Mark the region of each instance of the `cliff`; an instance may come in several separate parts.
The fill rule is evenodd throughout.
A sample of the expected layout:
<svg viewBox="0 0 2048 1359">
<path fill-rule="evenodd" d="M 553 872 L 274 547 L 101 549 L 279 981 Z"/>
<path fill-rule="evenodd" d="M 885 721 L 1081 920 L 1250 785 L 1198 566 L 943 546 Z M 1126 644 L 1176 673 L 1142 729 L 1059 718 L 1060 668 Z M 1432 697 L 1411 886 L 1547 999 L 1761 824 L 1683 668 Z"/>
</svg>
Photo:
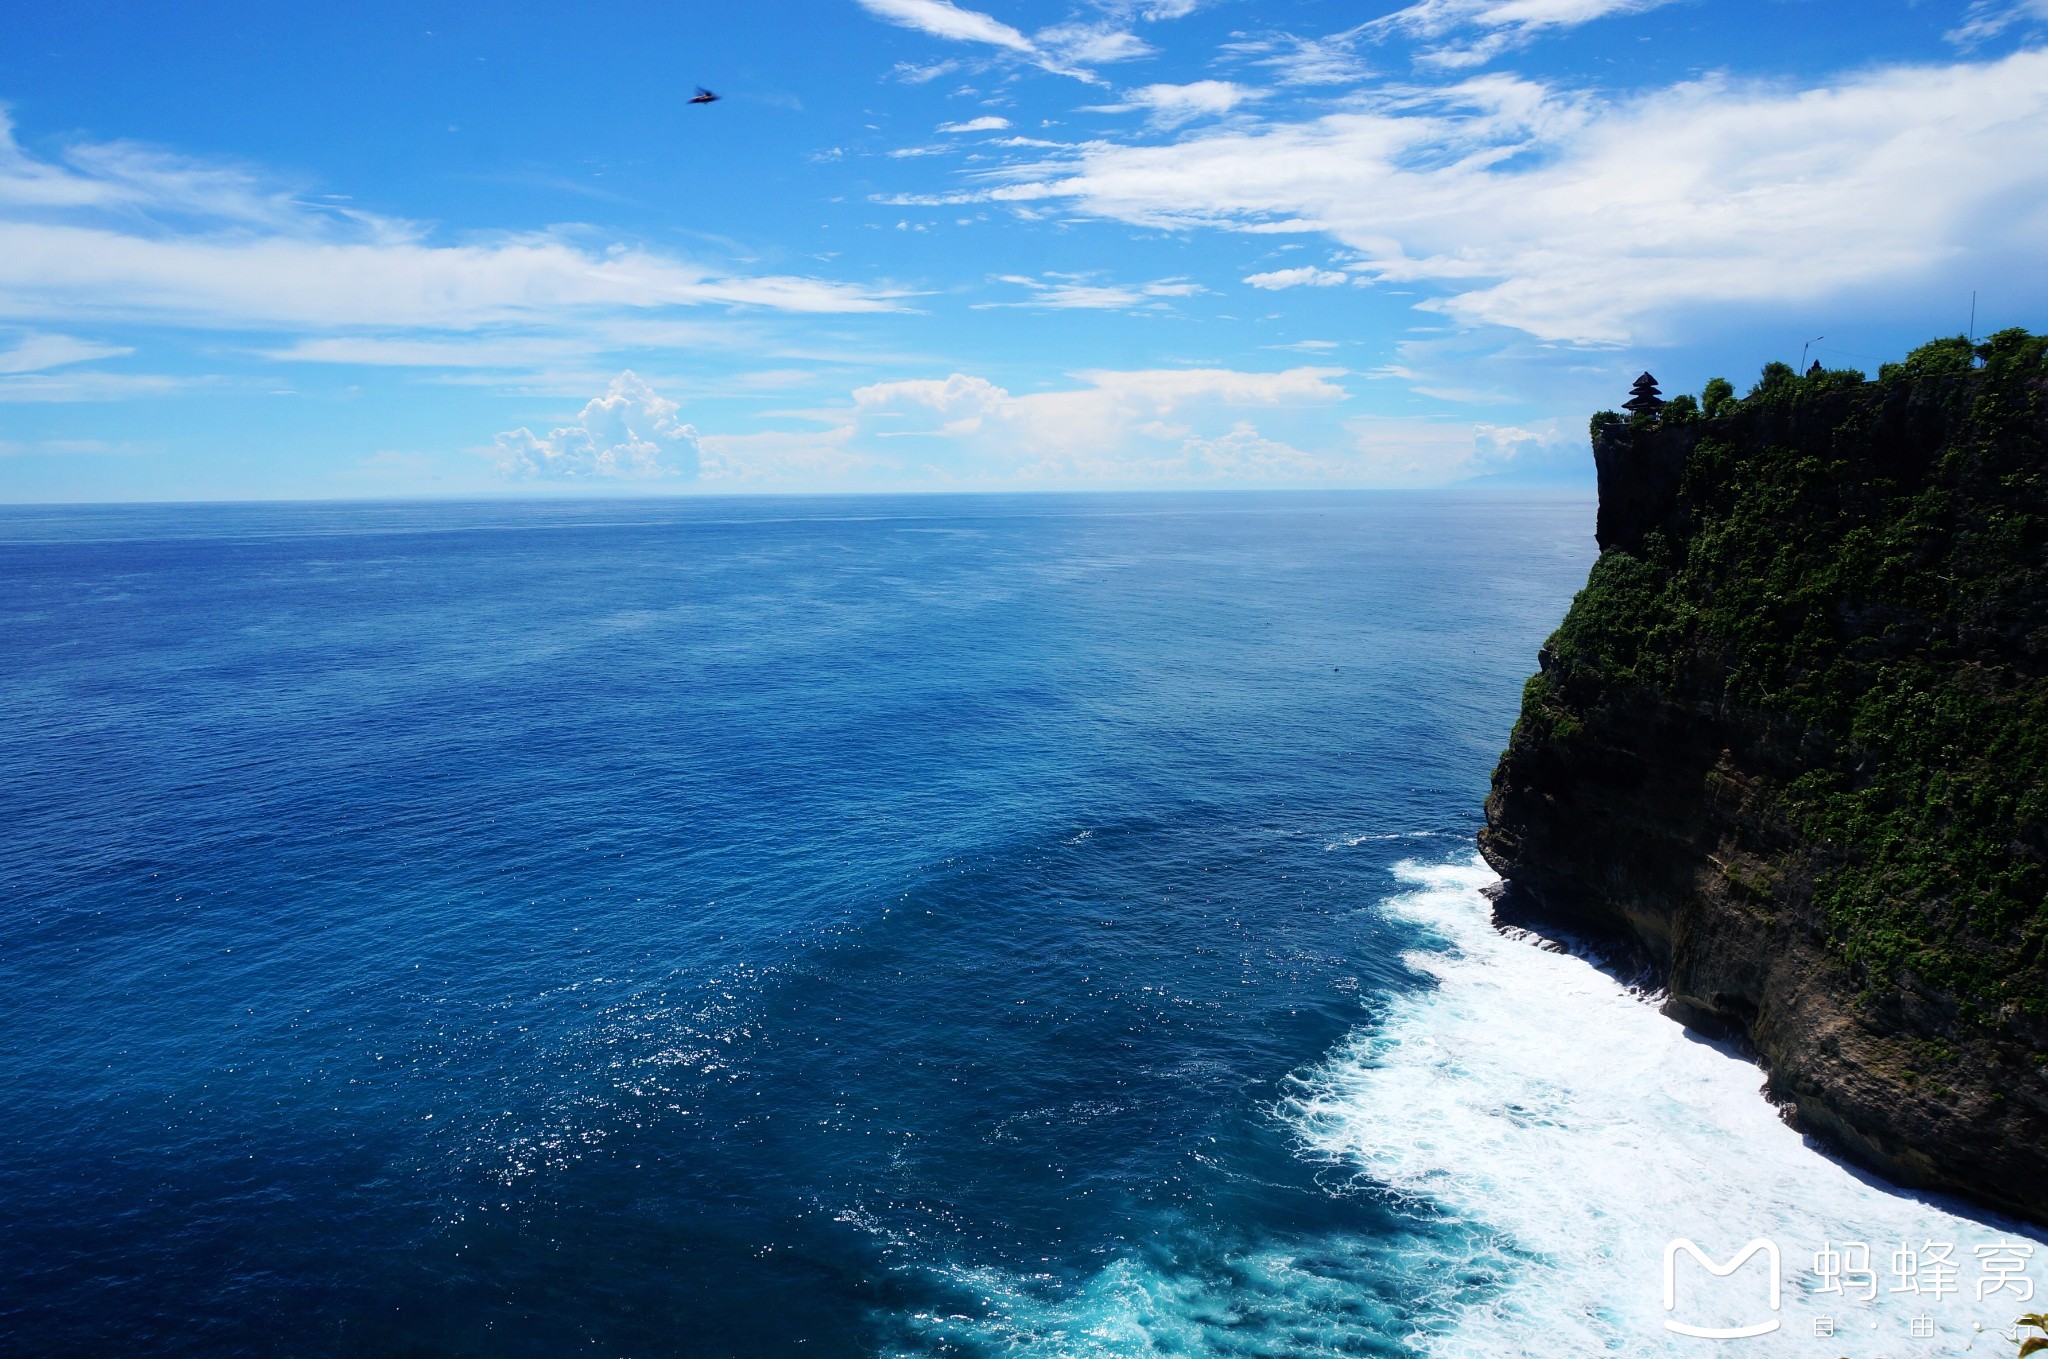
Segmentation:
<svg viewBox="0 0 2048 1359">
<path fill-rule="evenodd" d="M 1797 1124 L 1900 1182 L 1962 1192 L 2036 1221 L 2048 1221 L 2048 599 L 2048 339 L 2009 330 L 1974 348 L 1961 338 L 1928 344 L 1878 376 L 1772 367 L 1744 400 L 1719 382 L 1656 413 L 1594 419 L 1601 555 L 1525 689 L 1522 713 L 1493 781 L 1480 848 L 1515 893 L 1560 916 L 1634 936 L 1665 974 L 1668 1013 L 1697 1028 L 1743 1035 L 1766 1067 L 1769 1092 Z"/>
</svg>

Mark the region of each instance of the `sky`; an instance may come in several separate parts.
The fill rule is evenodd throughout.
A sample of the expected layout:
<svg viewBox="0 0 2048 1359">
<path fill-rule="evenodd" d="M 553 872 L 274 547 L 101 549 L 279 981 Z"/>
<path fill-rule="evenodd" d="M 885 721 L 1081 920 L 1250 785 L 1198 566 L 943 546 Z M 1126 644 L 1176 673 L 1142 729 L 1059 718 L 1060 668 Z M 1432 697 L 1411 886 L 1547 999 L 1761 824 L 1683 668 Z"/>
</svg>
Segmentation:
<svg viewBox="0 0 2048 1359">
<path fill-rule="evenodd" d="M 0 4 L 0 502 L 521 495 L 1276 487 L 1590 486 L 1585 422 L 1647 368 L 1670 394 L 1799 359 L 1867 370 L 1936 335 L 2048 322 L 2048 0 L 790 0 L 786 3 L 419 3 L 192 0 L 173 7 Z"/>
</svg>

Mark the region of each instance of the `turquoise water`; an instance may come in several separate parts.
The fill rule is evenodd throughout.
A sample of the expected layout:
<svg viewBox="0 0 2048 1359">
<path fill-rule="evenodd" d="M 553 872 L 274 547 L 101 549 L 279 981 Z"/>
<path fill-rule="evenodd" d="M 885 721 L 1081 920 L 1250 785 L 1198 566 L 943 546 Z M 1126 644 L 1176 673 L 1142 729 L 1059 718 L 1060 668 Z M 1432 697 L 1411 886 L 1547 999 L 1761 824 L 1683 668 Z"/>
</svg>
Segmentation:
<svg viewBox="0 0 2048 1359">
<path fill-rule="evenodd" d="M 1644 1302 L 1537 1230 L 1561 1211 L 1498 1186 L 1616 1176 L 1613 1099 L 1692 1062 L 1670 1118 L 1723 1110 L 1694 1158 L 1739 1179 L 1751 1130 L 1755 1072 L 1688 1040 L 1590 966 L 1486 931 L 1470 837 L 1526 672 L 1592 559 L 1590 503 L 1474 496 L 1250 495 L 11 510 L 0 512 L 7 678 L 0 700 L 0 876 L 8 886 L 0 959 L 0 1321 L 16 1353 L 297 1355 L 1324 1354 L 1641 1351 Z M 1479 1040 L 1550 995 L 1581 996 L 1593 1027 L 1640 1034 L 1501 1103 L 1515 1078 Z M 1833 1194 L 1817 1223 L 1911 1208 L 1784 1137 L 1773 1174 Z M 1552 1306 L 1589 1330 L 1560 1339 Z"/>
</svg>

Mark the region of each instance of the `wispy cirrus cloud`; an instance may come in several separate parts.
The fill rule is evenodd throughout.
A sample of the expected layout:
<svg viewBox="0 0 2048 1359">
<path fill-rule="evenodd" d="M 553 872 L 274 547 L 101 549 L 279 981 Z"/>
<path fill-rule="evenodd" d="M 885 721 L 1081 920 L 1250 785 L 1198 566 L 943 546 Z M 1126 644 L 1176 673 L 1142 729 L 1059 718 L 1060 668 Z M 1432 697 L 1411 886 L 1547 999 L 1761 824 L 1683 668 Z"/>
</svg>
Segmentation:
<svg viewBox="0 0 2048 1359">
<path fill-rule="evenodd" d="M 39 372 L 83 362 L 133 353 L 132 348 L 61 334 L 28 331 L 0 348 L 0 375 Z"/>
<path fill-rule="evenodd" d="M 1118 25 L 1101 23 L 1067 23 L 1040 30 L 1035 36 L 1039 44 L 1056 55 L 1061 64 L 1072 66 L 1106 64 L 1135 60 L 1155 55 L 1155 49 L 1136 34 Z"/>
<path fill-rule="evenodd" d="M 1128 90 L 1118 104 L 1091 106 L 1094 112 L 1145 112 L 1154 124 L 1163 127 L 1177 127 L 1199 117 L 1223 115 L 1246 103 L 1263 97 L 1263 92 L 1224 80 L 1204 80 L 1183 84 L 1157 83 Z"/>
<path fill-rule="evenodd" d="M 1655 334 L 1685 311 L 1794 303 L 1925 286 L 1932 275 L 1971 259 L 1973 270 L 2035 288 L 2037 243 L 2048 226 L 2048 51 L 2023 50 L 1998 61 L 1867 69 L 1807 88 L 1710 78 L 1624 100 L 1492 75 L 1298 122 L 1274 122 L 1183 137 L 1170 146 L 1089 143 L 1064 164 L 1019 167 L 990 200 L 1046 205 L 1146 226 L 1330 235 L 1357 255 L 1349 269 L 1375 281 L 1435 285 L 1442 293 L 1422 304 L 1467 324 L 1510 326 L 1547 340 L 1617 343 Z"/>
<path fill-rule="evenodd" d="M 858 0 L 859 4 L 876 17 L 947 40 L 981 43 L 1025 54 L 1036 55 L 1037 46 L 1019 30 L 983 12 L 961 8 L 947 0 Z"/>
<path fill-rule="evenodd" d="M 1047 310 L 1101 310 L 1164 309 L 1168 299 L 1196 296 L 1206 289 L 1184 278 L 1169 278 L 1141 284 L 1106 284 L 1094 282 L 1084 275 L 1050 274 L 1040 278 L 1018 275 L 1000 275 L 998 281 L 1028 289 L 1028 295 L 1018 300 L 974 303 L 975 309 L 1020 308 Z"/>
<path fill-rule="evenodd" d="M 120 373 L 68 367 L 58 371 L 37 371 L 0 375 L 0 403 L 101 403 L 143 398 L 172 396 L 202 388 L 218 388 L 226 385 L 213 378 L 141 373 Z"/>
<path fill-rule="evenodd" d="M 1125 21 L 1136 19 L 1154 22 L 1184 18 L 1216 0 L 1096 0 L 1096 8 L 1115 19 Z"/>
<path fill-rule="evenodd" d="M 1223 45 L 1224 53 L 1270 72 L 1280 85 L 1304 86 L 1350 84 L 1366 79 L 1372 72 L 1355 50 L 1364 30 L 1355 28 L 1329 36 L 1305 38 L 1289 33 L 1272 33 L 1244 36 Z"/>
<path fill-rule="evenodd" d="M 1603 18 L 1655 9 L 1674 0 L 1418 0 L 1405 8 L 1357 27 L 1352 33 L 1383 38 L 1397 34 L 1439 44 L 1425 49 L 1417 58 L 1422 64 L 1450 68 L 1477 66 L 1508 50 L 1526 45 L 1546 32 L 1577 27 Z"/>
<path fill-rule="evenodd" d="M 1945 35 L 1948 41 L 1969 48 L 1995 38 L 2011 29 L 2040 24 L 2048 24 L 2048 0 L 1972 0 L 1962 24 Z"/>
<path fill-rule="evenodd" d="M 1112 10 L 1107 18 L 1097 21 L 1071 20 L 1043 28 L 1029 35 L 987 13 L 962 7 L 949 0 L 856 0 L 861 7 L 879 19 L 947 41 L 978 44 L 1028 61 L 1048 71 L 1093 83 L 1101 82 L 1089 66 L 1131 60 L 1154 54 L 1154 48 L 1126 26 L 1138 14 L 1129 9 Z M 913 78 L 923 78 L 923 67 L 904 71 Z M 1146 13 L 1144 17 L 1175 17 L 1169 13 Z"/>
<path fill-rule="evenodd" d="M 339 241 L 297 238 L 152 237 L 108 228 L 0 222 L 0 315 L 169 321 L 189 325 L 281 330 L 393 326 L 459 330 L 552 316 L 709 305 L 808 313 L 872 312 L 896 309 L 898 295 L 810 278 L 724 275 L 640 248 L 592 251 L 565 239 L 534 235 L 466 245 L 438 245 L 419 240 Z"/>
<path fill-rule="evenodd" d="M 290 332 L 369 327 L 462 330 L 511 323 L 710 307 L 818 314 L 886 311 L 900 307 L 900 293 L 810 277 L 730 273 L 625 242 L 596 245 L 574 232 L 503 234 L 447 243 L 423 226 L 309 198 L 240 167 L 208 164 L 122 143 L 73 145 L 58 160 L 36 158 L 21 147 L 0 110 L 0 319 L 125 320 Z"/>
</svg>

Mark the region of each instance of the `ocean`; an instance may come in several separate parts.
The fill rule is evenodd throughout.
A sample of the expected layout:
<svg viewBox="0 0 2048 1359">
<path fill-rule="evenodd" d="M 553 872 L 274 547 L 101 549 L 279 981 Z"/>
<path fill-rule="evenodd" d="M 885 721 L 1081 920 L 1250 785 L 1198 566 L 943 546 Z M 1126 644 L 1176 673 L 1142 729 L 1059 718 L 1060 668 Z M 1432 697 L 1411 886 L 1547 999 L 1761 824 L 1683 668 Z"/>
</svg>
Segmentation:
<svg viewBox="0 0 2048 1359">
<path fill-rule="evenodd" d="M 1742 1054 L 1687 1034 L 1586 947 L 1495 929 L 1472 836 L 1527 673 L 1594 557 L 1589 499 L 1475 494 L 946 497 L 0 509 L 0 998 L 0 1348 L 18 1355 L 874 1356 L 1775 1355 L 2002 1353 L 2020 1282 L 2048 1284 L 2048 1241 L 1957 1203 L 1903 1193 L 1827 1157 L 1778 1120 Z M 1668 1309 L 1659 1269 L 1676 1236 L 1717 1260 L 1765 1237 L 1783 1257 L 1780 1307 L 1695 1270 Z M 1947 1293 L 1885 1267 L 1905 1250 L 1960 1265 Z M 1699 1341 L 1668 1325 L 1777 1323 L 1744 1342 Z M 1856 1292 L 1854 1245 L 1871 1248 L 1874 1299 Z M 1816 1266 L 1849 1246 L 1851 1288 Z"/>
</svg>

